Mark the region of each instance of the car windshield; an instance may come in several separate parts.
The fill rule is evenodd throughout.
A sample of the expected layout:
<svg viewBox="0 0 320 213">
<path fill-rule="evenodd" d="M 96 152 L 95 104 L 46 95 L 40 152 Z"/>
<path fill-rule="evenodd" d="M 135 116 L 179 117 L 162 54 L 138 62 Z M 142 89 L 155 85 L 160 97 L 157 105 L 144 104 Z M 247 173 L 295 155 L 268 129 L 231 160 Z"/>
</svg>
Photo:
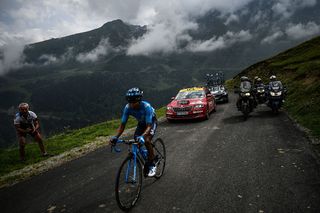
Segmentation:
<svg viewBox="0 0 320 213">
<path fill-rule="evenodd" d="M 187 91 L 179 92 L 175 99 L 177 100 L 188 99 L 202 98 L 206 96 L 205 95 L 204 91 L 197 90 L 199 91 Z"/>
<path fill-rule="evenodd" d="M 276 89 L 277 90 L 282 89 L 282 83 L 279 81 L 273 81 L 275 82 L 271 82 L 270 85 L 272 89 Z"/>
<path fill-rule="evenodd" d="M 243 81 L 245 82 L 241 82 L 240 86 L 240 90 L 243 91 L 249 91 L 251 88 L 251 83 L 248 81 Z"/>
<path fill-rule="evenodd" d="M 212 88 L 212 91 L 219 91 L 220 89 L 220 87 L 218 86 L 216 86 Z"/>
</svg>

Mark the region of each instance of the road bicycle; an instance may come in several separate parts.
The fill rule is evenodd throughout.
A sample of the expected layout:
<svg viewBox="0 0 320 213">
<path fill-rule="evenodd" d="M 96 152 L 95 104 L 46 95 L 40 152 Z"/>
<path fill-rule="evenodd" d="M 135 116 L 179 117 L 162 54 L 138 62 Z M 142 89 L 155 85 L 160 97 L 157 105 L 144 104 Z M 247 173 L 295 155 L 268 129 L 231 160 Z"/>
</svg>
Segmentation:
<svg viewBox="0 0 320 213">
<path fill-rule="evenodd" d="M 117 203 L 121 210 L 127 211 L 131 209 L 136 203 L 141 193 L 142 181 L 143 176 L 146 178 L 149 171 L 148 165 L 146 165 L 147 162 L 148 152 L 145 146 L 133 139 L 129 140 L 124 140 L 118 139 L 116 144 L 121 143 L 128 145 L 128 155 L 122 163 L 119 169 L 116 177 L 115 192 Z M 154 178 L 159 179 L 163 175 L 165 167 L 166 159 L 166 151 L 164 143 L 161 138 L 158 138 L 152 142 L 152 146 L 154 150 L 155 160 L 155 164 L 157 168 Z M 114 150 L 118 152 L 122 151 L 114 145 L 111 147 L 111 151 Z"/>
</svg>

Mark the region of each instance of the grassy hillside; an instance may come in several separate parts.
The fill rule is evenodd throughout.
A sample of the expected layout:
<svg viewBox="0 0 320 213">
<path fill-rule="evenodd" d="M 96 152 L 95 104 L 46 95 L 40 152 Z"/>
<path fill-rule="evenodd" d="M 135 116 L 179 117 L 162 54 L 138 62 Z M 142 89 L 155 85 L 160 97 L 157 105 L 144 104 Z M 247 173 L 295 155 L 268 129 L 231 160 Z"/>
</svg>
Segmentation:
<svg viewBox="0 0 320 213">
<path fill-rule="evenodd" d="M 45 145 L 47 149 L 50 154 L 58 155 L 62 153 L 66 152 L 76 147 L 80 147 L 92 142 L 100 137 L 105 137 L 115 135 L 116 131 L 120 124 L 120 120 L 111 120 L 76 130 L 71 130 L 71 131 L 48 138 L 45 141 Z M 37 143 L 32 143 L 26 145 L 26 154 L 27 162 L 19 162 L 19 153 L 18 148 L 0 149 L 0 176 L 7 174 L 12 171 L 22 168 L 28 165 L 37 163 L 46 159 L 40 156 L 40 152 Z M 131 128 L 136 126 L 136 121 L 130 118 L 126 126 L 126 129 Z M 158 118 L 164 116 L 166 107 L 162 107 L 156 111 Z"/>
<path fill-rule="evenodd" d="M 285 108 L 292 117 L 298 121 L 302 125 L 310 130 L 312 135 L 318 138 L 320 137 L 320 37 L 315 38 L 310 40 L 277 55 L 271 58 L 253 65 L 243 71 L 232 80 L 228 82 L 230 87 L 239 83 L 239 78 L 243 75 L 253 78 L 254 76 L 258 76 L 262 78 L 263 82 L 269 82 L 269 76 L 273 74 L 287 86 L 288 90 L 288 94 L 286 99 Z"/>
</svg>

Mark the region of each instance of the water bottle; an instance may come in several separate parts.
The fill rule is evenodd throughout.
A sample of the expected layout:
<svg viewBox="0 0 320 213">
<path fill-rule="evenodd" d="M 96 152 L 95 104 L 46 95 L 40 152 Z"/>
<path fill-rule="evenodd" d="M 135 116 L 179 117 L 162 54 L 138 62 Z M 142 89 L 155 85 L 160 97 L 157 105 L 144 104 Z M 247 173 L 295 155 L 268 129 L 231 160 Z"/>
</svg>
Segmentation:
<svg viewBox="0 0 320 213">
<path fill-rule="evenodd" d="M 148 156 L 148 152 L 146 148 L 143 146 L 144 147 L 140 147 L 140 152 L 144 159 L 146 160 Z"/>
</svg>

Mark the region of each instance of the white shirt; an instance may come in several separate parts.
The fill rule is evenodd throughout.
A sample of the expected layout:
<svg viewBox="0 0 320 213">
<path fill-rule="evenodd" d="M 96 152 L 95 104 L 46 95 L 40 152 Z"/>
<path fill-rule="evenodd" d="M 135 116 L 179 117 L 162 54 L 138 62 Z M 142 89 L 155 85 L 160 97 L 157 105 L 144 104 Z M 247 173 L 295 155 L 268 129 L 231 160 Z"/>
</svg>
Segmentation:
<svg viewBox="0 0 320 213">
<path fill-rule="evenodd" d="M 22 128 L 35 127 L 34 122 L 36 119 L 37 121 L 37 116 L 34 112 L 30 111 L 28 111 L 28 115 L 27 118 L 26 118 L 19 113 L 18 112 L 15 116 L 14 123 L 14 125 L 19 125 L 20 123 L 21 127 Z"/>
</svg>

